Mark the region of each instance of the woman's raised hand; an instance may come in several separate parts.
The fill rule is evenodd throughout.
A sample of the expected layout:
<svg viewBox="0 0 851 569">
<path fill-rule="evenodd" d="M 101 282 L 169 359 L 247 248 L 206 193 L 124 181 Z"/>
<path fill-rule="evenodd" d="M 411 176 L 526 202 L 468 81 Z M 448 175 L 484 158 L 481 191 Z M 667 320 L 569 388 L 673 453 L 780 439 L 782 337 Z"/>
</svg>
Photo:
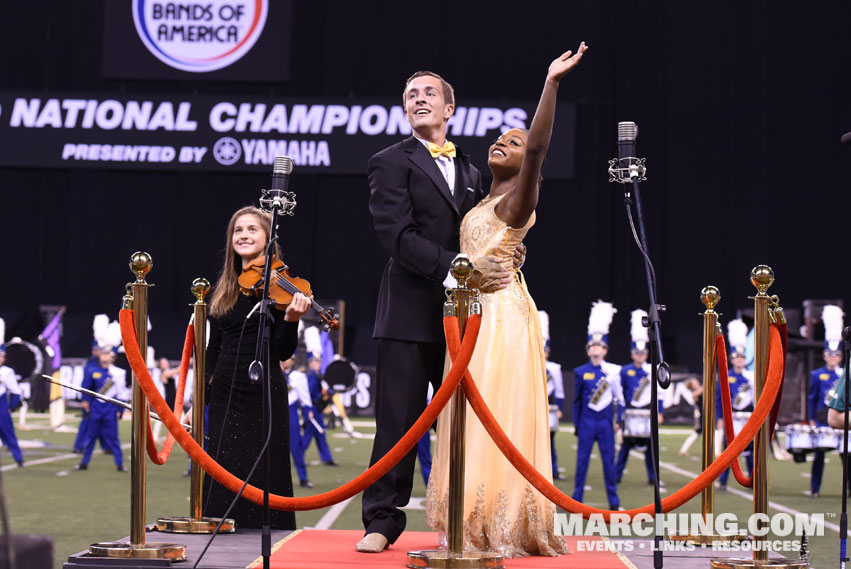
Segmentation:
<svg viewBox="0 0 851 569">
<path fill-rule="evenodd" d="M 581 42 L 575 55 L 571 49 L 564 53 L 556 59 L 550 64 L 547 79 L 557 82 L 562 78 L 580 62 L 584 53 L 588 48 L 585 42 Z"/>
</svg>

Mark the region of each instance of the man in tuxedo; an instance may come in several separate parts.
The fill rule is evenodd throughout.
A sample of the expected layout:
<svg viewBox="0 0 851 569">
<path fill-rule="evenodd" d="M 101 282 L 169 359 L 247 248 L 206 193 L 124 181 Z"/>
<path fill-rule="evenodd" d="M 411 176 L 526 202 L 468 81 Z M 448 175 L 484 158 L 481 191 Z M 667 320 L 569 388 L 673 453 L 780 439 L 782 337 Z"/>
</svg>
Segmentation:
<svg viewBox="0 0 851 569">
<path fill-rule="evenodd" d="M 459 250 L 460 223 L 464 215 L 484 196 L 479 171 L 470 164 L 469 156 L 446 140 L 446 126 L 456 107 L 452 86 L 435 73 L 420 70 L 407 80 L 403 94 L 406 117 L 413 129 L 412 136 L 377 153 L 369 160 L 370 210 L 379 240 L 390 257 L 383 273 L 377 305 L 374 336 L 378 341 L 376 380 L 376 433 L 370 464 L 374 464 L 392 448 L 423 412 L 429 382 L 437 389 L 442 379 L 445 345 L 442 323 L 442 305 L 445 300 L 444 285 L 451 263 Z M 406 517 L 400 508 L 408 503 L 412 489 L 416 453 L 413 449 L 389 472 L 364 492 L 362 514 L 366 535 L 357 545 L 357 551 L 373 553 L 382 551 L 400 536 L 405 527 Z M 493 257 L 472 260 L 476 269 L 469 285 L 489 292 L 507 286 L 512 275 Z M 516 252 L 515 263 L 523 253 Z"/>
</svg>

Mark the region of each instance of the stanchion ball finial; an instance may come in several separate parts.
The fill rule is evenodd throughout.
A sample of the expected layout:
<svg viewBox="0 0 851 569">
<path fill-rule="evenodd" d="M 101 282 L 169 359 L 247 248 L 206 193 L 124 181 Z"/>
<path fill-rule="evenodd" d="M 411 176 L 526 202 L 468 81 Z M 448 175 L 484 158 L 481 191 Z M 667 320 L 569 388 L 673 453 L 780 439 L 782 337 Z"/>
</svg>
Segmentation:
<svg viewBox="0 0 851 569">
<path fill-rule="evenodd" d="M 136 251 L 131 257 L 129 265 L 130 269 L 134 274 L 138 281 L 144 281 L 147 274 L 151 271 L 153 264 L 152 258 L 148 253 L 141 251 Z"/>
<path fill-rule="evenodd" d="M 758 265 L 752 269 L 751 276 L 751 282 L 757 289 L 760 294 L 765 293 L 768 288 L 773 284 L 775 278 L 773 269 L 766 265 Z"/>
<path fill-rule="evenodd" d="M 203 302 L 207 294 L 209 293 L 211 286 L 208 280 L 204 278 L 197 278 L 192 282 L 191 291 L 198 302 Z"/>
<path fill-rule="evenodd" d="M 450 272 L 457 282 L 460 288 L 466 288 L 466 284 L 468 280 L 472 275 L 474 269 L 473 264 L 467 255 L 459 253 L 450 265 Z"/>
<path fill-rule="evenodd" d="M 721 300 L 721 296 L 717 287 L 710 285 L 702 288 L 700 298 L 702 302 L 708 310 L 713 310 Z"/>
</svg>

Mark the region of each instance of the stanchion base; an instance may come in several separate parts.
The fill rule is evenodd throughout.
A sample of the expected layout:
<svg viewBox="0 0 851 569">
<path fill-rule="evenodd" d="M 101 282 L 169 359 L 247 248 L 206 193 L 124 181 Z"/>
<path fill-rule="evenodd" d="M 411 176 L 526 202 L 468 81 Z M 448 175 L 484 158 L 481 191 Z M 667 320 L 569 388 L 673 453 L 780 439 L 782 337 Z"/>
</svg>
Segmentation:
<svg viewBox="0 0 851 569">
<path fill-rule="evenodd" d="M 185 561 L 187 548 L 185 545 L 160 543 L 133 544 L 125 542 L 100 542 L 91 545 L 89 549 L 90 555 L 101 557 L 126 558 L 163 559 L 168 559 L 174 561 Z"/>
<path fill-rule="evenodd" d="M 750 540 L 750 536 L 738 534 L 680 534 L 670 535 L 666 538 L 670 541 L 680 541 L 688 544 L 700 546 L 710 546 L 714 544 L 727 544 L 738 543 Z"/>
<path fill-rule="evenodd" d="M 444 550 L 421 550 L 408 552 L 406 566 L 407 568 L 418 569 L 504 569 L 503 556 L 497 553 L 477 551 L 465 551 L 461 554 Z"/>
<path fill-rule="evenodd" d="M 156 526 L 157 531 L 169 533 L 200 534 L 211 534 L 215 532 L 216 528 L 221 521 L 221 518 L 204 517 L 200 518 L 182 517 L 165 517 L 157 519 Z M 234 519 L 225 519 L 217 533 L 233 533 L 236 529 L 236 525 Z"/>
<path fill-rule="evenodd" d="M 759 561 L 752 558 L 716 558 L 711 561 L 710 567 L 713 569 L 756 569 L 764 567 L 775 569 L 808 569 L 809 565 L 807 562 L 782 558 L 773 558 L 762 561 Z"/>
</svg>

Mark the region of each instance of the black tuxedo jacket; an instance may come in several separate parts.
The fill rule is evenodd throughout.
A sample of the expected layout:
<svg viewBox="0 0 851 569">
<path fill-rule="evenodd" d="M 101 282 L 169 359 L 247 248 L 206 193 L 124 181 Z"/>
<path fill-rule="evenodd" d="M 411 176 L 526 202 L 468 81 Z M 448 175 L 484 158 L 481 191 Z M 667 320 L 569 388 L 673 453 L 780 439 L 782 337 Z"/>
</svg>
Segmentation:
<svg viewBox="0 0 851 569">
<path fill-rule="evenodd" d="M 459 147 L 455 160 L 455 190 L 453 196 L 438 166 L 423 144 L 412 136 L 377 153 L 368 162 L 368 175 L 370 190 L 369 206 L 379 240 L 390 257 L 385 267 L 378 297 L 374 337 L 400 340 L 438 342 L 444 341 L 442 321 L 442 306 L 445 300 L 443 282 L 458 251 L 461 218 L 483 197 L 480 174 Z"/>
</svg>

